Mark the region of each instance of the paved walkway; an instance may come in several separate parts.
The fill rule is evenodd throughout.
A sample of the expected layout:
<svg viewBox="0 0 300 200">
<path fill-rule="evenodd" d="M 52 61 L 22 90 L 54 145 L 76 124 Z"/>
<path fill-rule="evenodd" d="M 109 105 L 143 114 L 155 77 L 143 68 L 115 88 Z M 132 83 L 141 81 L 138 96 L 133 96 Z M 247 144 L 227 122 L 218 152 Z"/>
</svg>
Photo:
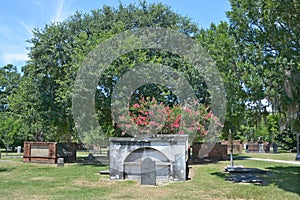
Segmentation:
<svg viewBox="0 0 300 200">
<path fill-rule="evenodd" d="M 275 162 L 280 163 L 293 164 L 300 165 L 300 161 L 289 161 L 281 160 L 269 159 L 255 158 L 244 158 L 247 160 L 253 160 L 260 161 Z"/>
</svg>

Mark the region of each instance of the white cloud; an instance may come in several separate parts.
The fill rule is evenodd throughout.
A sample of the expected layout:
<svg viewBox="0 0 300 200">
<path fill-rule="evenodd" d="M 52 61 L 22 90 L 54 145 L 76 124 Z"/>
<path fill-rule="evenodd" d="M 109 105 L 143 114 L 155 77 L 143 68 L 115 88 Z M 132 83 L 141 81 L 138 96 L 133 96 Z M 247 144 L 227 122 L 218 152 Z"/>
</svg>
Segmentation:
<svg viewBox="0 0 300 200">
<path fill-rule="evenodd" d="M 57 0 L 55 5 L 54 8 L 55 12 L 50 21 L 55 22 L 61 22 L 71 15 L 76 11 L 76 8 L 71 4 L 75 2 L 73 1 Z"/>
<path fill-rule="evenodd" d="M 27 54 L 25 53 L 7 53 L 2 55 L 1 59 L 4 64 L 14 64 L 27 61 L 28 59 L 29 61 L 29 58 Z"/>
<path fill-rule="evenodd" d="M 53 16 L 52 21 L 57 22 L 62 21 L 64 19 L 63 12 L 64 4 L 63 0 L 59 0 L 56 6 L 55 11 L 56 9 L 54 17 Z"/>
<path fill-rule="evenodd" d="M 62 21 L 72 14 L 75 8 L 72 5 L 73 2 L 62 0 L 49 1 L 41 0 L 32 0 L 29 4 L 25 4 L 27 11 L 28 15 L 23 16 L 18 13 L 11 13 L 10 19 L 12 20 L 5 23 L 0 23 L 0 66 L 3 66 L 7 64 L 12 64 L 17 66 L 21 66 L 25 64 L 25 62 L 29 60 L 27 53 L 26 47 L 31 46 L 31 44 L 25 41 L 28 40 L 32 37 L 32 32 L 33 28 L 38 27 L 40 28 L 51 21 L 54 22 L 60 22 Z"/>
</svg>

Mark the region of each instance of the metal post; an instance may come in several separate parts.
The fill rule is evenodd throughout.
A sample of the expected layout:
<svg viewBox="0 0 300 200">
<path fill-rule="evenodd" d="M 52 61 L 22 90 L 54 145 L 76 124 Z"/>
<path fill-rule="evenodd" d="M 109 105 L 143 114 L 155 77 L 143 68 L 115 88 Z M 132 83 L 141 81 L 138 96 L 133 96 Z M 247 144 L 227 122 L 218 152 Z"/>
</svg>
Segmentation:
<svg viewBox="0 0 300 200">
<path fill-rule="evenodd" d="M 230 146 L 230 167 L 233 168 L 234 167 L 233 156 L 233 139 L 231 129 L 229 129 L 230 144 L 231 148 Z"/>
<path fill-rule="evenodd" d="M 297 140 L 297 150 L 296 159 L 294 160 L 300 160 L 300 156 L 299 147 L 299 133 L 296 134 Z"/>
</svg>

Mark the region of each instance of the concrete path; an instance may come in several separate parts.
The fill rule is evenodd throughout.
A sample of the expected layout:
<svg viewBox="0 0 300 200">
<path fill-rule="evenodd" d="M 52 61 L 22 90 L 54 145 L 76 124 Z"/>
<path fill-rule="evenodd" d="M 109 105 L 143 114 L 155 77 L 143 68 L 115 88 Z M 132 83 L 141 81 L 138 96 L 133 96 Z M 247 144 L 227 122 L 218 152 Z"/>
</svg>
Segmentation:
<svg viewBox="0 0 300 200">
<path fill-rule="evenodd" d="M 255 158 L 244 158 L 247 160 L 251 160 L 262 161 L 273 162 L 282 163 L 289 164 L 293 164 L 300 165 L 300 161 L 289 161 L 281 160 L 269 159 Z"/>
</svg>

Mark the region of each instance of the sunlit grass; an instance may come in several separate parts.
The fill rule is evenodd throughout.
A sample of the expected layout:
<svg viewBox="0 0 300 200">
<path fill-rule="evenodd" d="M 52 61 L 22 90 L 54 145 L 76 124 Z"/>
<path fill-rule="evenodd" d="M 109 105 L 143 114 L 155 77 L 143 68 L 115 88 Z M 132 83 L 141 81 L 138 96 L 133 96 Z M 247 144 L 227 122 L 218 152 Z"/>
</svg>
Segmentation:
<svg viewBox="0 0 300 200">
<path fill-rule="evenodd" d="M 242 165 L 246 167 L 256 167 L 268 170 L 268 175 L 265 177 L 266 181 L 266 185 L 243 184 L 233 183 L 225 180 L 224 167 L 230 164 L 227 160 L 216 164 L 198 165 L 192 166 L 194 175 L 191 180 L 183 182 L 176 182 L 155 186 L 142 186 L 136 181 L 111 181 L 107 175 L 99 175 L 98 171 L 103 170 L 107 170 L 108 166 L 95 165 L 73 164 L 67 164 L 63 167 L 58 167 L 53 164 L 23 163 L 20 158 L 2 158 L 0 161 L 0 199 L 279 199 L 299 199 L 300 189 L 299 185 L 300 179 L 300 166 L 258 161 L 242 160 L 235 160 L 235 165 Z"/>
<path fill-rule="evenodd" d="M 256 158 L 271 159 L 280 160 L 291 161 L 295 161 L 296 155 L 296 153 L 284 152 L 286 153 L 276 153 L 278 154 L 270 153 L 243 153 L 235 155 L 235 156 L 239 157 L 243 156 L 242 157 L 248 158 L 246 157 Z"/>
</svg>

